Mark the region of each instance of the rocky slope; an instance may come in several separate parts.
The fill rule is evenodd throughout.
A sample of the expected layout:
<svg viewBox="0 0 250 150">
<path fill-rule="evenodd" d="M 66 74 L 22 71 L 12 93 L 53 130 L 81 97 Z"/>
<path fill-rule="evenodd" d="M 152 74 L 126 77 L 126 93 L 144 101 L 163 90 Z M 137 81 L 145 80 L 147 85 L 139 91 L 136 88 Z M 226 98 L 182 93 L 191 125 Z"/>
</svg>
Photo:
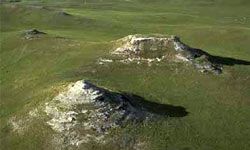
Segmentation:
<svg viewBox="0 0 250 150">
<path fill-rule="evenodd" d="M 214 56 L 213 56 L 202 50 L 198 49 L 192 48 L 185 44 L 180 41 L 180 38 L 176 37 L 173 37 L 172 39 L 174 46 L 175 49 L 177 53 L 176 56 L 176 58 L 181 60 L 190 62 L 192 64 L 199 70 L 202 72 L 212 72 L 216 74 L 218 74 L 222 73 L 222 64 L 217 64 L 219 63 L 214 62 Z"/>
<path fill-rule="evenodd" d="M 136 125 L 145 124 L 162 119 L 165 117 L 185 117 L 188 113 L 182 106 L 174 106 L 165 104 L 161 104 L 146 100 L 140 96 L 129 93 L 118 93 L 95 85 L 85 80 L 81 80 L 74 83 L 69 84 L 67 88 L 56 96 L 51 100 L 30 111 L 27 116 L 20 118 L 14 117 L 9 120 L 10 125 L 12 126 L 12 130 L 20 135 L 22 135 L 30 129 L 33 123 L 37 120 L 43 121 L 45 125 L 50 127 L 54 131 L 50 137 L 52 146 L 61 149 L 67 149 L 76 148 L 83 144 L 93 143 L 102 144 L 111 143 L 122 144 L 123 143 L 122 139 L 131 138 L 126 135 L 118 135 L 110 134 L 113 129 L 117 129 L 125 127 L 128 125 Z M 142 141 L 138 140 L 138 143 L 133 141 L 132 146 L 137 147 Z M 117 139 L 122 140 L 118 143 Z"/>
<path fill-rule="evenodd" d="M 152 120 L 153 117 L 160 116 L 155 113 L 152 113 L 148 111 L 134 102 L 126 96 L 122 94 L 113 92 L 103 88 L 98 87 L 94 85 L 87 81 L 79 81 L 73 84 L 69 85 L 66 91 L 61 93 L 55 97 L 52 101 L 48 102 L 44 110 L 50 119 L 47 123 L 52 129 L 58 133 L 66 145 L 67 146 L 72 145 L 77 146 L 82 143 L 86 143 L 90 141 L 94 141 L 98 143 L 104 143 L 109 140 L 106 137 L 110 130 L 114 128 L 125 126 L 128 124 L 132 124 Z"/>
<path fill-rule="evenodd" d="M 181 42 L 180 38 L 173 36 L 168 36 L 156 35 L 152 36 L 140 35 L 130 35 L 117 41 L 116 48 L 111 54 L 122 56 L 127 59 L 122 60 L 121 62 L 145 61 L 150 62 L 159 62 L 164 59 L 177 61 L 188 62 L 193 65 L 201 72 L 212 72 L 219 75 L 222 71 L 222 64 L 217 63 L 212 59 L 215 57 L 202 50 L 193 48 Z"/>
</svg>

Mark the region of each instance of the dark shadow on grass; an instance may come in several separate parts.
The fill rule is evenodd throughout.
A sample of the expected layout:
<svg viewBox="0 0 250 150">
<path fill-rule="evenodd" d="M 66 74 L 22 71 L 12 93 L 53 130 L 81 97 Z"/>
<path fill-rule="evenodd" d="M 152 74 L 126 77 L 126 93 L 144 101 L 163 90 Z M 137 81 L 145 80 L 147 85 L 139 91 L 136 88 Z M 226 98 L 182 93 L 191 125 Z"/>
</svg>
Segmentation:
<svg viewBox="0 0 250 150">
<path fill-rule="evenodd" d="M 230 66 L 237 65 L 250 65 L 250 61 L 237 59 L 228 57 L 225 57 L 212 55 L 200 49 L 192 48 L 190 48 L 189 51 L 191 51 L 194 55 L 195 58 L 199 57 L 203 55 L 204 55 L 208 56 L 208 60 L 211 62 L 215 64 L 226 65 Z"/>
<path fill-rule="evenodd" d="M 250 61 L 243 60 L 231 58 L 229 57 L 214 56 L 210 56 L 210 61 L 214 63 L 219 64 L 231 66 L 236 65 L 250 65 Z"/>
<path fill-rule="evenodd" d="M 156 114 L 161 116 L 176 117 L 183 117 L 188 115 L 188 113 L 184 107 L 180 106 L 175 106 L 167 104 L 162 104 L 146 100 L 146 99 L 140 96 L 133 94 L 124 92 L 120 94 L 122 94 L 123 98 L 124 99 L 130 102 L 130 104 L 134 106 L 136 108 L 145 110 L 151 113 Z"/>
</svg>

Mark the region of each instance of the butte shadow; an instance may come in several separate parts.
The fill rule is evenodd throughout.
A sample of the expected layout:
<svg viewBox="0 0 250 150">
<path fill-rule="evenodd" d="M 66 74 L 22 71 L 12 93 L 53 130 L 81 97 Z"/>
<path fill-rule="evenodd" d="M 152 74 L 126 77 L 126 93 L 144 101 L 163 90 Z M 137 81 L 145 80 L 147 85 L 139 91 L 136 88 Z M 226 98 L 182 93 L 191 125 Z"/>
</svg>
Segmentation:
<svg viewBox="0 0 250 150">
<path fill-rule="evenodd" d="M 124 97 L 123 98 L 130 102 L 130 104 L 134 106 L 135 108 L 142 109 L 146 110 L 146 111 L 151 113 L 154 114 L 161 116 L 172 117 L 183 117 L 187 116 L 189 112 L 187 112 L 185 108 L 181 106 L 175 106 L 167 104 L 163 104 L 150 101 L 149 101 L 142 97 L 138 95 L 133 94 L 131 93 L 123 92 L 120 94 Z"/>
</svg>

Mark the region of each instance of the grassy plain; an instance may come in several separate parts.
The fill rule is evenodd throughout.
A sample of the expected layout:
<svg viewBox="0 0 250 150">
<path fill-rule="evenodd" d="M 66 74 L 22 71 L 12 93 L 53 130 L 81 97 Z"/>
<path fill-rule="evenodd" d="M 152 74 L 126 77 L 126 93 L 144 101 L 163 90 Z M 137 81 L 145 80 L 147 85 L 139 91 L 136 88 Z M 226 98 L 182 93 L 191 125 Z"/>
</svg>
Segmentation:
<svg viewBox="0 0 250 150">
<path fill-rule="evenodd" d="M 111 47 L 110 41 L 135 33 L 148 34 L 156 33 L 180 36 L 185 43 L 204 50 L 214 55 L 246 60 L 250 61 L 250 2 L 246 0 L 157 0 L 153 1 L 145 0 L 110 0 L 94 1 L 88 0 L 86 5 L 81 1 L 75 1 L 65 0 L 60 2 L 51 0 L 31 1 L 26 0 L 18 3 L 8 3 L 0 4 L 1 18 L 0 42 L 1 46 L 0 53 L 0 78 L 1 106 L 0 111 L 1 127 L 0 138 L 1 142 L 0 149 L 10 150 L 23 149 L 55 149 L 50 145 L 52 131 L 39 120 L 32 124 L 28 132 L 18 134 L 11 131 L 8 121 L 13 115 L 21 118 L 25 116 L 27 112 L 49 100 L 58 93 L 61 86 L 82 79 L 88 79 L 94 83 L 118 91 L 130 92 L 141 96 L 148 100 L 160 103 L 176 105 L 185 107 L 189 113 L 185 118 L 171 118 L 147 125 L 143 125 L 131 130 L 123 129 L 129 134 L 148 143 L 147 148 L 151 150 L 189 150 L 193 149 L 210 150 L 218 149 L 223 150 L 247 150 L 250 146 L 250 66 L 239 65 L 225 66 L 223 75 L 202 74 L 196 71 L 193 67 L 182 64 L 167 64 L 151 67 L 139 65 L 112 64 L 107 66 L 100 66 L 95 63 L 98 58 L 109 54 Z M 26 40 L 20 35 L 23 31 L 32 28 L 36 28 L 48 34 L 40 39 Z M 81 149 L 101 149 L 120 148 L 110 144 L 102 146 L 94 144 L 89 144 Z M 61 14 L 61 10 L 70 15 Z"/>
</svg>

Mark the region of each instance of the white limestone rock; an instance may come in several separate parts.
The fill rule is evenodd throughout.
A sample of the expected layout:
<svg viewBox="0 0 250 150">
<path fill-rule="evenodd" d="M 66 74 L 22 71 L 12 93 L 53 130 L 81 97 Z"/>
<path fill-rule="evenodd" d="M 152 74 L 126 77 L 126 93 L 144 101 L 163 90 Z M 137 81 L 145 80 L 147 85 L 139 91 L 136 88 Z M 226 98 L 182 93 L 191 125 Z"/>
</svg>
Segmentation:
<svg viewBox="0 0 250 150">
<path fill-rule="evenodd" d="M 168 47 L 170 40 L 171 42 L 171 38 L 163 37 L 151 37 L 137 34 L 135 35 L 130 35 L 119 40 L 117 41 L 123 44 L 111 53 L 114 54 L 132 54 L 130 53 L 138 54 L 142 52 L 143 51 L 155 51 L 165 49 L 167 45 Z"/>
<path fill-rule="evenodd" d="M 121 39 L 117 41 L 118 47 L 111 54 L 122 56 L 126 58 L 120 60 L 120 62 L 127 64 L 131 62 L 137 62 L 137 64 L 142 64 L 140 63 L 147 62 L 151 67 L 152 63 L 156 63 L 160 62 L 164 59 L 172 61 L 187 62 L 193 66 L 200 71 L 205 72 L 212 72 L 218 74 L 222 72 L 222 65 L 218 64 L 213 61 L 213 56 L 202 50 L 189 47 L 189 46 L 182 42 L 179 37 L 175 36 L 168 36 L 156 35 L 150 36 L 135 34 L 137 35 L 130 35 Z M 164 58 L 159 60 L 159 57 Z"/>
<path fill-rule="evenodd" d="M 134 123 L 144 121 L 146 121 L 154 115 L 145 111 L 141 108 L 136 107 L 127 99 L 121 94 L 113 92 L 103 88 L 98 87 L 92 84 L 87 81 L 82 80 L 69 85 L 67 89 L 63 92 L 59 94 L 51 101 L 46 104 L 44 110 L 50 119 L 46 122 L 56 133 L 60 134 L 63 139 L 67 142 L 66 146 L 72 145 L 77 146 L 85 142 L 94 141 L 100 143 L 104 143 L 107 139 L 103 137 L 105 137 L 109 133 L 111 129 L 123 126 L 129 123 Z"/>
</svg>

